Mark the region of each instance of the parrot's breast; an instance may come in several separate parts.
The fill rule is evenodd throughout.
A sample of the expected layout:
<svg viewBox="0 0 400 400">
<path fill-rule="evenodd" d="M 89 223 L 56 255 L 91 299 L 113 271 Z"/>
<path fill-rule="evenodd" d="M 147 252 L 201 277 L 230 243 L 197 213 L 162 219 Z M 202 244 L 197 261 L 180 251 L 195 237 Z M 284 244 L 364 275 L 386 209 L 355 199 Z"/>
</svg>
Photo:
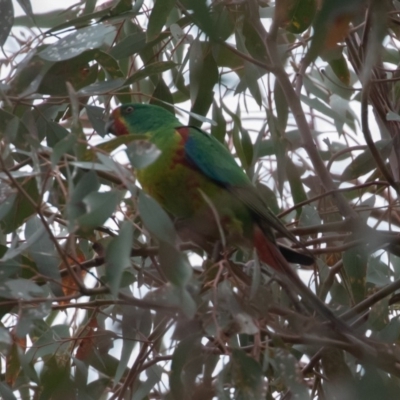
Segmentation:
<svg viewBox="0 0 400 400">
<path fill-rule="evenodd" d="M 244 231 L 250 231 L 252 226 L 251 217 L 246 207 L 231 194 L 228 190 L 205 175 L 185 156 L 185 138 L 174 130 L 174 134 L 153 137 L 152 141 L 161 151 L 160 156 L 149 166 L 136 172 L 138 179 L 144 190 L 158 202 L 167 211 L 176 218 L 187 222 L 199 233 L 207 237 L 218 236 L 218 229 L 217 218 L 230 236 L 243 236 Z"/>
</svg>

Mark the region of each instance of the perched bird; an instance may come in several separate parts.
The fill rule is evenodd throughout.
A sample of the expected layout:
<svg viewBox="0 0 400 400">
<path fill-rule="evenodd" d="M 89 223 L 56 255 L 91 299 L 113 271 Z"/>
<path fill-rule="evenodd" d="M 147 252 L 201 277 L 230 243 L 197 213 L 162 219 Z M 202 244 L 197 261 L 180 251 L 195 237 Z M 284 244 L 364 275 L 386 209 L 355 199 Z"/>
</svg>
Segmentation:
<svg viewBox="0 0 400 400">
<path fill-rule="evenodd" d="M 215 243 L 221 236 L 222 231 L 227 243 L 250 249 L 255 248 L 261 261 L 288 278 L 295 286 L 302 297 L 312 301 L 314 307 L 326 318 L 337 321 L 333 314 L 301 280 L 287 262 L 310 265 L 314 261 L 311 255 L 297 252 L 276 242 L 274 230 L 294 242 L 299 242 L 269 209 L 265 201 L 245 173 L 238 165 L 226 147 L 213 137 L 197 127 L 185 126 L 170 112 L 158 106 L 145 104 L 124 104 L 112 112 L 107 126 L 108 132 L 118 136 L 130 134 L 148 135 L 148 140 L 161 151 L 157 159 L 149 165 L 137 171 L 137 177 L 143 189 L 177 220 L 178 232 L 183 232 L 194 241 Z"/>
</svg>

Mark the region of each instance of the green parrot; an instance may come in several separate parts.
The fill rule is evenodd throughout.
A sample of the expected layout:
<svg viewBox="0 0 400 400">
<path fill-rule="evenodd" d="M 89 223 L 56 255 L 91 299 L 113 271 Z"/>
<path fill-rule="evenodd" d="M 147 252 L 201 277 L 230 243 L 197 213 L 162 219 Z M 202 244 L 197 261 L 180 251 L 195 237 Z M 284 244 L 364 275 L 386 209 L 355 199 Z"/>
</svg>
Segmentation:
<svg viewBox="0 0 400 400">
<path fill-rule="evenodd" d="M 161 151 L 157 159 L 149 165 L 137 171 L 137 177 L 144 191 L 152 197 L 171 215 L 175 217 L 177 229 L 180 236 L 201 244 L 214 243 L 221 238 L 221 228 L 227 243 L 250 249 L 255 248 L 261 261 L 288 278 L 295 286 L 300 295 L 307 298 L 321 315 L 349 329 L 346 324 L 336 318 L 333 314 L 301 280 L 287 262 L 309 265 L 314 262 L 312 255 L 297 252 L 276 242 L 274 231 L 298 244 L 296 237 L 288 231 L 278 218 L 273 214 L 260 194 L 225 146 L 213 137 L 197 127 L 185 126 L 170 112 L 158 106 L 146 104 L 124 104 L 112 112 L 106 129 L 117 136 L 132 134 L 147 135 L 149 140 Z"/>
</svg>

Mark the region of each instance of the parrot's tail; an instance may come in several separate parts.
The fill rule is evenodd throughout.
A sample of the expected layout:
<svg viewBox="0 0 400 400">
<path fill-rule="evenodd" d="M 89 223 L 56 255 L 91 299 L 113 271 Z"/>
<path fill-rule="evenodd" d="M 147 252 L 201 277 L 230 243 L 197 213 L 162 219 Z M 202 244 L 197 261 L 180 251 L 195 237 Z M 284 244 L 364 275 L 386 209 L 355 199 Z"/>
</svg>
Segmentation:
<svg viewBox="0 0 400 400">
<path fill-rule="evenodd" d="M 341 333 L 352 333 L 351 328 L 343 321 L 336 317 L 326 304 L 321 301 L 313 291 L 308 288 L 293 269 L 292 269 L 276 244 L 272 242 L 265 236 L 260 228 L 257 225 L 254 230 L 254 244 L 260 259 L 263 263 L 267 264 L 279 273 L 285 278 L 286 277 L 293 285 L 295 290 L 307 303 L 311 308 L 313 310 L 317 311 L 319 315 L 332 322 L 337 330 L 341 331 Z"/>
</svg>

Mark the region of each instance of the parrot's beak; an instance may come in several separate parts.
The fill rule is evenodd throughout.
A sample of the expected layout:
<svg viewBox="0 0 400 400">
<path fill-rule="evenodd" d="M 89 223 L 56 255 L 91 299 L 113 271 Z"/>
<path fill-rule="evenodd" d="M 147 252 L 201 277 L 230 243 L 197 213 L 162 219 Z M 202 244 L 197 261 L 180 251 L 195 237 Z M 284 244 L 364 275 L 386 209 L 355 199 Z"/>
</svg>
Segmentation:
<svg viewBox="0 0 400 400">
<path fill-rule="evenodd" d="M 106 124 L 106 131 L 107 133 L 111 133 L 115 135 L 116 135 L 115 126 L 115 122 L 113 117 L 111 115 L 107 123 Z"/>
</svg>

